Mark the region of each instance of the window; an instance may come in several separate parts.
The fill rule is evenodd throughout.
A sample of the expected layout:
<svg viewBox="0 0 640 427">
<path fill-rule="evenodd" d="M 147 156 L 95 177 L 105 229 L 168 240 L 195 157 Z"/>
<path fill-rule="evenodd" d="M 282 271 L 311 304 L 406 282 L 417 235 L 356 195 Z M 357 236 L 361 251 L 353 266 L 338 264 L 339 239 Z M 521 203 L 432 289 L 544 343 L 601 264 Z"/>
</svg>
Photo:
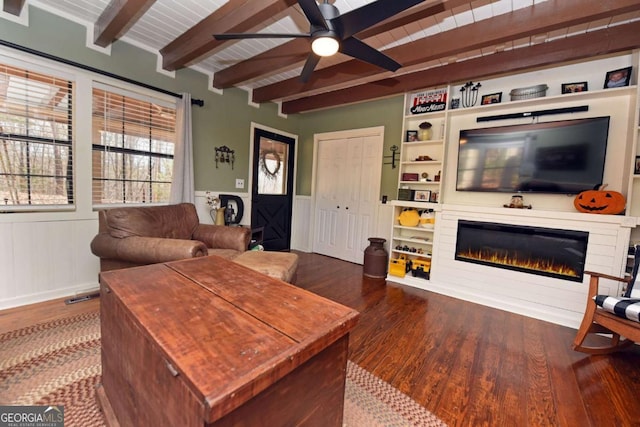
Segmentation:
<svg viewBox="0 0 640 427">
<path fill-rule="evenodd" d="M 113 89 L 93 88 L 92 130 L 93 134 L 92 156 L 93 184 L 93 205 L 140 203 L 168 203 L 172 179 L 176 116 L 175 107 L 159 100 L 144 100 Z"/>
<path fill-rule="evenodd" d="M 262 194 L 283 195 L 287 195 L 287 172 L 289 145 L 286 143 L 275 141 L 264 137 L 260 137 L 260 155 L 258 173 L 257 177 L 258 181 L 258 193 Z"/>
<path fill-rule="evenodd" d="M 41 208 L 62 205 L 68 206 L 74 203 L 73 173 L 72 104 L 73 82 L 65 79 L 0 63 L 0 209 L 7 210 L 4 206 L 11 206 L 11 210 L 33 209 L 35 205 Z"/>
</svg>

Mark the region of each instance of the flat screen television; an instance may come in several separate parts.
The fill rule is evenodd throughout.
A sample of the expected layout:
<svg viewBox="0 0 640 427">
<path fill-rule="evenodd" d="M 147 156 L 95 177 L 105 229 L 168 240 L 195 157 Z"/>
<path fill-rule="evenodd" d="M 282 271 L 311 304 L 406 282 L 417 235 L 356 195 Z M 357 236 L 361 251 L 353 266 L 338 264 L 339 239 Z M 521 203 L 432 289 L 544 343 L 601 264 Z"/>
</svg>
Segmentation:
<svg viewBox="0 0 640 427">
<path fill-rule="evenodd" d="M 576 194 L 602 183 L 610 117 L 600 117 L 464 130 L 460 130 L 457 172 L 456 191 L 546 193 Z"/>
</svg>

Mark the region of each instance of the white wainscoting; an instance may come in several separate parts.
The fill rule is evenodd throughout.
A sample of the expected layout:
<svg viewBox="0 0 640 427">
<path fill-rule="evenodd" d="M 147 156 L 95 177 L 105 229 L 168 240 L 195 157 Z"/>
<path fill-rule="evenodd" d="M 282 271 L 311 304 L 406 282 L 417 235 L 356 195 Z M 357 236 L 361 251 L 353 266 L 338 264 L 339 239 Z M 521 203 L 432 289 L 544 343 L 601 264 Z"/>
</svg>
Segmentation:
<svg viewBox="0 0 640 427">
<path fill-rule="evenodd" d="M 462 299 L 567 326 L 577 328 L 583 316 L 588 288 L 588 276 L 585 275 L 582 283 L 454 260 L 458 220 L 467 220 L 583 231 L 589 232 L 585 269 L 620 276 L 624 274 L 631 228 L 635 227 L 637 218 L 631 217 L 531 210 L 498 209 L 451 205 L 445 204 L 436 217 L 436 232 L 434 236 L 434 256 L 430 281 L 425 281 L 425 289 Z M 616 282 L 604 281 L 603 293 L 618 294 L 620 290 Z"/>
<path fill-rule="evenodd" d="M 295 196 L 294 200 L 292 226 L 291 249 L 298 250 L 304 252 L 312 252 L 312 244 L 313 206 L 311 196 Z"/>
<path fill-rule="evenodd" d="M 98 289 L 99 260 L 91 253 L 89 245 L 98 230 L 97 219 L 76 219 L 60 221 L 24 221 L 0 223 L 0 309 L 4 309 L 73 295 Z"/>
</svg>

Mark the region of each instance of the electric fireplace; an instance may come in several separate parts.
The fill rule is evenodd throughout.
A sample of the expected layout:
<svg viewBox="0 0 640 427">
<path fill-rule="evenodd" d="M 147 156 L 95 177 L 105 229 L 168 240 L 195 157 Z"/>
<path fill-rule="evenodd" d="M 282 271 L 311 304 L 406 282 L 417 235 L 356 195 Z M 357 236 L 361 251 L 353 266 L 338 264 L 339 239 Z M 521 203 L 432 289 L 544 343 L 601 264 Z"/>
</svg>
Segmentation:
<svg viewBox="0 0 640 427">
<path fill-rule="evenodd" d="M 589 232 L 538 227 L 460 220 L 458 224 L 455 256 L 456 260 L 512 270 L 573 281 L 582 282 Z"/>
</svg>

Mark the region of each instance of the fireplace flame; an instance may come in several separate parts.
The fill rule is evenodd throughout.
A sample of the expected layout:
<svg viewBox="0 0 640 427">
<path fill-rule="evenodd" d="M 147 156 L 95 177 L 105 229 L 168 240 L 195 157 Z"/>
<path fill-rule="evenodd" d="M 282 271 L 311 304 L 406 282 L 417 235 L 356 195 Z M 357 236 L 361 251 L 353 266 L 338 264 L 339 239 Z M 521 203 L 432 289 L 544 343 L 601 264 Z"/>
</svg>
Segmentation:
<svg viewBox="0 0 640 427">
<path fill-rule="evenodd" d="M 563 264 L 557 263 L 552 259 L 545 260 L 535 259 L 523 259 L 515 255 L 507 253 L 499 254 L 494 251 L 484 250 L 470 250 L 459 253 L 458 256 L 463 259 L 470 259 L 492 264 L 505 265 L 529 270 L 540 271 L 560 275 L 572 277 L 580 277 L 579 272 L 569 266 Z"/>
</svg>

